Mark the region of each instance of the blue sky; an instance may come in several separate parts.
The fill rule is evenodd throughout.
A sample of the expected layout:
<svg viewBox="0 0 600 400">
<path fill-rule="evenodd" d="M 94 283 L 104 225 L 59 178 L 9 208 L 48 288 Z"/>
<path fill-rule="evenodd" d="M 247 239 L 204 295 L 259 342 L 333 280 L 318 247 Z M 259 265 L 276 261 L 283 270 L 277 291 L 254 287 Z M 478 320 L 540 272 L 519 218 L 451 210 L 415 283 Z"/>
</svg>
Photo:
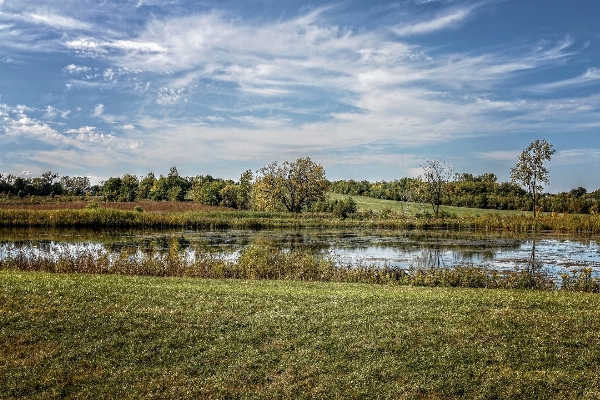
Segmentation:
<svg viewBox="0 0 600 400">
<path fill-rule="evenodd" d="M 255 170 L 269 162 L 308 156 L 325 167 L 329 179 L 389 180 L 418 175 L 425 158 L 442 158 L 459 172 L 478 174 L 492 171 L 504 182 L 519 153 L 534 139 L 547 139 L 557 150 L 549 164 L 551 193 L 582 186 L 591 191 L 600 187 L 600 1 L 502 0 L 477 1 L 441 0 L 303 2 L 266 0 L 228 1 L 144 0 L 120 1 L 64 0 L 59 2 L 0 0 L 0 174 L 38 174 L 51 170 L 63 175 L 85 175 L 95 181 L 128 173 L 143 175 L 150 171 L 165 175 L 174 164 L 182 175 L 208 174 L 236 180 L 245 169 Z"/>
</svg>

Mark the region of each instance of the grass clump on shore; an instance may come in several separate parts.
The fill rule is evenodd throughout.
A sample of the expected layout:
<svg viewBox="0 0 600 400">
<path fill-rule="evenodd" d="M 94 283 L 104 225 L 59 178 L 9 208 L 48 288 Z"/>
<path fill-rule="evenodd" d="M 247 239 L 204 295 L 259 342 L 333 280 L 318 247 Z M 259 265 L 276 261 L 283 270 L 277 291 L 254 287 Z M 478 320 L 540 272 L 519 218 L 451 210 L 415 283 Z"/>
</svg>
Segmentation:
<svg viewBox="0 0 600 400">
<path fill-rule="evenodd" d="M 532 291 L 404 287 L 334 283 L 192 279 L 0 271 L 0 398 L 137 398 L 398 398 L 593 399 L 600 395 L 599 347 L 600 333 L 600 297 L 592 294 Z"/>
</svg>

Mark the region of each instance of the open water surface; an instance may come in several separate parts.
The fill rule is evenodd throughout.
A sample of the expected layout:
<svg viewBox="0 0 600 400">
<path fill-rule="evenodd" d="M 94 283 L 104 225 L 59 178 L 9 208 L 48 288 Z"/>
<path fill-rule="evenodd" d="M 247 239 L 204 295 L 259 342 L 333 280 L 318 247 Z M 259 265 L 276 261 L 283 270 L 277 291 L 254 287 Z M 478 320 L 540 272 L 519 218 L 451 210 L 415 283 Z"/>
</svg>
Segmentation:
<svg viewBox="0 0 600 400">
<path fill-rule="evenodd" d="M 7 257 L 11 252 L 25 250 L 35 253 L 50 253 L 67 250 L 92 249 L 118 252 L 126 248 L 134 251 L 147 252 L 169 251 L 174 245 L 182 251 L 193 252 L 198 250 L 215 252 L 226 258 L 235 258 L 244 247 L 253 244 L 285 249 L 305 247 L 334 256 L 341 264 L 360 265 L 394 266 L 407 269 L 432 266 L 449 267 L 469 265 L 485 267 L 497 270 L 516 270 L 528 268 L 532 260 L 551 276 L 585 267 L 593 268 L 594 275 L 600 275 L 600 236 L 547 234 L 517 235 L 472 231 L 462 232 L 439 230 L 344 229 L 260 230 L 109 230 L 38 228 L 0 228 L 0 259 Z"/>
</svg>

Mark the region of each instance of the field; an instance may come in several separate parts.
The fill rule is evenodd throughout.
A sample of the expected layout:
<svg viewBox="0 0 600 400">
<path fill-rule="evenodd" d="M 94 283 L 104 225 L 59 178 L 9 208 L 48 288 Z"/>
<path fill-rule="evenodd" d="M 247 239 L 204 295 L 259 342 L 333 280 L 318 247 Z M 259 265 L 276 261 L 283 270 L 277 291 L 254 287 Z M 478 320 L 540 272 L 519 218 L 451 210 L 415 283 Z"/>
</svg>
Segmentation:
<svg viewBox="0 0 600 400">
<path fill-rule="evenodd" d="M 471 398 L 517 399 L 591 399 L 600 397 L 600 317 L 600 297 L 592 294 L 534 291 L 399 287 L 376 285 L 274 281 L 219 280 L 32 273 L 1 271 L 0 284 L 0 398 L 50 399 L 55 398 L 386 398 L 408 399 Z"/>
<path fill-rule="evenodd" d="M 434 213 L 430 204 L 379 199 L 363 196 L 352 196 L 356 203 L 358 212 L 364 212 L 370 210 L 377 212 L 388 210 L 402 214 L 410 215 L 423 214 L 426 212 Z M 440 212 L 442 211 L 459 216 L 464 216 L 487 215 L 494 214 L 506 216 L 507 215 L 522 215 L 531 214 L 523 211 L 505 210 L 482 209 L 462 207 L 444 206 L 440 206 Z M 347 198 L 346 196 L 335 193 L 329 193 L 328 198 L 332 200 Z"/>
<path fill-rule="evenodd" d="M 222 207 L 208 206 L 192 202 L 142 201 L 130 202 L 106 202 L 93 198 L 63 196 L 65 197 L 48 198 L 20 199 L 3 199 L 0 203 L 0 209 L 56 210 L 63 209 L 77 210 L 86 208 L 91 202 L 96 201 L 99 208 L 106 208 L 130 211 L 138 206 L 147 212 L 179 212 L 222 211 L 232 210 Z M 379 199 L 361 196 L 353 196 L 359 212 L 373 211 L 378 212 L 388 210 L 398 213 L 412 216 L 416 214 L 432 213 L 432 209 L 429 204 L 405 202 Z M 521 215 L 529 213 L 522 211 L 496 210 L 443 206 L 439 209 L 458 216 L 467 216 L 493 214 L 506 215 Z M 346 196 L 330 192 L 327 196 L 329 200 L 344 199 Z"/>
</svg>

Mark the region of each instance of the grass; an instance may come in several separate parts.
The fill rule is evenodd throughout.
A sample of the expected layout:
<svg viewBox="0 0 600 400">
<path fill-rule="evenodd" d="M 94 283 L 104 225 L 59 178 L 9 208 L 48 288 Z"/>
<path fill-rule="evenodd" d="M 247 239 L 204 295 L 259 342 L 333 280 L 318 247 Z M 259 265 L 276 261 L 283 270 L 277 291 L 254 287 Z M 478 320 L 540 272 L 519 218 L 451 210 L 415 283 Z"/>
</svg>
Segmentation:
<svg viewBox="0 0 600 400">
<path fill-rule="evenodd" d="M 333 283 L 190 279 L 0 271 L 0 398 L 52 399 L 121 398 L 211 398 L 215 399 L 284 398 L 505 399 L 594 399 L 600 397 L 600 318 L 600 297 L 594 294 L 533 291 L 403 287 Z"/>
<path fill-rule="evenodd" d="M 365 196 L 352 196 L 357 206 L 358 212 L 365 212 L 371 210 L 377 212 L 388 210 L 398 213 L 412 216 L 416 214 L 424 214 L 425 212 L 434 213 L 430 204 L 379 199 Z M 528 215 L 528 213 L 523 211 L 483 209 L 462 207 L 446 206 L 440 206 L 440 212 L 444 211 L 448 213 L 460 216 L 491 215 L 491 214 L 505 216 L 515 216 Z M 331 192 L 327 194 L 330 200 L 343 199 L 347 196 Z"/>
</svg>

